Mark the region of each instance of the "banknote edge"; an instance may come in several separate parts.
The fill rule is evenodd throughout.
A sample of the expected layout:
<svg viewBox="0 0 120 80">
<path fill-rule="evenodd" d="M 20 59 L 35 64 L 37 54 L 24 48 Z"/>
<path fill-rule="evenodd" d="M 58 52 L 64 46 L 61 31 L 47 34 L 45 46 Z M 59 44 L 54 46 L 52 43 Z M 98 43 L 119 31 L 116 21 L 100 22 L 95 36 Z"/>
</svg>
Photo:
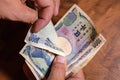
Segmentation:
<svg viewBox="0 0 120 80">
<path fill-rule="evenodd" d="M 73 72 L 73 76 L 75 74 L 81 69 L 87 65 L 93 58 L 97 53 L 103 46 L 105 44 L 106 40 L 103 36 L 103 34 L 102 36 L 99 32 L 98 37 L 100 37 L 104 40 L 103 41 L 98 49 L 96 49 L 95 52 L 93 52 L 95 50 L 92 50 L 92 52 L 89 52 L 91 53 L 95 53 L 88 56 L 84 59 L 82 60 L 80 61 L 82 62 L 80 62 L 72 68 L 71 69 L 71 71 L 70 69 L 67 73 L 66 71 L 66 77 L 68 77 L 68 76 L 72 71 L 72 70 L 77 72 L 74 73 Z M 84 64 L 81 66 L 83 67 L 79 67 L 79 65 L 81 65 L 84 61 L 88 60 L 87 59 L 89 60 Z M 84 51 L 85 52 L 87 49 Z M 89 57 L 90 56 L 90 60 Z M 91 42 L 91 44 L 92 44 L 92 43 Z M 89 48 L 88 47 L 88 49 L 89 49 Z"/>
<path fill-rule="evenodd" d="M 76 8 L 80 10 L 82 14 L 84 14 L 91 23 L 93 26 L 94 24 L 91 18 L 80 8 L 77 4 L 72 4 L 74 5 L 70 8 L 69 9 L 59 21 L 55 24 L 55 29 L 59 23 L 63 20 L 63 17 L 64 19 L 66 15 L 67 17 L 67 15 L 70 11 L 76 7 Z M 95 26 L 94 27 L 95 29 Z"/>
<path fill-rule="evenodd" d="M 36 71 L 40 74 L 41 78 L 44 78 L 45 76 L 42 72 L 38 70 L 28 57 L 23 54 L 23 52 L 26 46 L 28 46 L 28 44 L 26 44 L 19 53 L 22 57 L 30 63 Z M 31 46 L 30 44 L 29 46 Z"/>
<path fill-rule="evenodd" d="M 29 37 L 31 33 L 29 31 L 31 30 L 29 30 L 26 37 L 25 38 L 24 42 L 27 44 L 31 45 L 32 46 L 36 47 L 47 50 L 48 51 L 54 53 L 52 54 L 62 55 L 60 56 L 65 56 L 65 53 L 58 50 L 56 50 L 45 45 L 40 43 L 38 44 L 32 42 L 28 40 L 28 35 Z"/>
<path fill-rule="evenodd" d="M 25 62 L 30 69 L 36 79 L 37 80 L 41 80 L 38 76 L 37 74 L 40 74 L 32 67 L 32 66 L 26 59 Z M 36 74 L 36 72 L 37 72 L 37 73 Z M 41 75 L 39 75 L 39 76 L 40 76 Z"/>
</svg>

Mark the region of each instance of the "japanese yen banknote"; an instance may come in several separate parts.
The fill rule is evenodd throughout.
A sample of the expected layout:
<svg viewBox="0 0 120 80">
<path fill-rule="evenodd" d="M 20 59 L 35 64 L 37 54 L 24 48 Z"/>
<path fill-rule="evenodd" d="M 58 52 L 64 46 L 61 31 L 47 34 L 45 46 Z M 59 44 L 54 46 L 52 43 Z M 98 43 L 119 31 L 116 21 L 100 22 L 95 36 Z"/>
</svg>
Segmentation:
<svg viewBox="0 0 120 80">
<path fill-rule="evenodd" d="M 102 35 L 96 32 L 94 25 L 92 21 L 77 5 L 73 5 L 68 11 L 58 22 L 55 26 L 51 23 L 53 22 L 51 20 L 48 25 L 37 33 L 31 33 L 30 30 L 29 30 L 27 35 L 25 39 L 26 44 L 27 43 L 20 52 L 20 53 L 26 60 L 26 62 L 28 66 L 36 77 L 37 80 L 40 80 L 47 76 L 50 70 L 50 67 L 53 61 L 56 54 L 59 55 L 65 56 L 67 61 L 66 77 L 70 77 L 70 76 L 74 75 L 82 68 L 93 58 L 100 48 L 104 45 L 105 41 L 106 41 Z"/>
<path fill-rule="evenodd" d="M 31 46 L 27 44 L 26 44 L 21 51 L 20 54 L 26 59 L 28 67 L 29 67 L 31 68 L 29 69 L 33 69 L 31 67 L 34 67 L 33 68 L 35 71 L 34 71 L 36 74 L 37 76 L 39 74 L 41 78 L 45 78 L 44 77 L 48 71 L 50 67 L 55 56 L 55 55 L 42 49 L 32 46 Z"/>
<path fill-rule="evenodd" d="M 52 22 L 50 21 L 46 27 L 41 30 L 37 33 L 31 33 L 30 30 L 29 30 L 25 40 L 26 43 L 33 45 L 40 48 L 45 49 L 53 53 L 64 56 L 66 56 L 64 55 L 71 52 L 71 46 L 69 42 L 63 37 L 58 37 Z"/>
</svg>

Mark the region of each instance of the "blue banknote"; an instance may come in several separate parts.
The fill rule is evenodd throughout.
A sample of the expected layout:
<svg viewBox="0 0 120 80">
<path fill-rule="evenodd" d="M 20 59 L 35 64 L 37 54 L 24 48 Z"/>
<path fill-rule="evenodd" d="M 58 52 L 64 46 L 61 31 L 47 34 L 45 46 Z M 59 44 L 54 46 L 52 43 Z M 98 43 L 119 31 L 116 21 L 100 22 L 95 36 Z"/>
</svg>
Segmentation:
<svg viewBox="0 0 120 80">
<path fill-rule="evenodd" d="M 35 47 L 34 47 L 30 45 L 25 45 L 25 46 L 20 53 L 34 68 L 34 70 L 35 68 L 37 72 L 38 70 L 38 72 L 41 76 L 43 78 L 46 74 L 47 73 L 54 58 L 55 57 L 54 54 L 52 54 L 42 49 Z"/>
<path fill-rule="evenodd" d="M 38 32 L 37 33 L 33 33 L 29 30 L 27 35 L 25 39 L 25 41 L 26 43 L 34 46 L 40 48 L 45 49 L 51 52 L 62 55 L 62 56 L 66 56 L 64 55 L 64 51 L 60 48 L 58 47 L 56 43 L 58 42 L 57 35 L 52 22 L 51 21 L 47 24 L 49 25 L 45 25 L 47 26 L 45 27 Z"/>
</svg>

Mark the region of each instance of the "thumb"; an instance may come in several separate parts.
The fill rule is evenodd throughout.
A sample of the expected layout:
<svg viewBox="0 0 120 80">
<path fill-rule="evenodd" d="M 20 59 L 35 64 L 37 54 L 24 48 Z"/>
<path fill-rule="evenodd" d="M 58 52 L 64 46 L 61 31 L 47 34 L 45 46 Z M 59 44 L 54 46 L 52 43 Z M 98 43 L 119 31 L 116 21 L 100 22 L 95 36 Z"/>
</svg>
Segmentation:
<svg viewBox="0 0 120 80">
<path fill-rule="evenodd" d="M 54 61 L 52 66 L 50 74 L 48 78 L 48 80 L 65 80 L 66 64 L 66 60 L 65 57 L 59 56 L 57 56 Z"/>
</svg>

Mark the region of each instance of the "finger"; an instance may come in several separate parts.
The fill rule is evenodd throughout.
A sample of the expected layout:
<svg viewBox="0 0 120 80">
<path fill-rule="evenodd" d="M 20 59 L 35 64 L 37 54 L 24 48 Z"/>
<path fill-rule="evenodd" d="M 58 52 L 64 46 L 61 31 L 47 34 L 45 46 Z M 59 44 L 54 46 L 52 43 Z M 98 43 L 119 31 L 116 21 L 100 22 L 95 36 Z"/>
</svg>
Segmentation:
<svg viewBox="0 0 120 80">
<path fill-rule="evenodd" d="M 11 4 L 11 8 L 10 9 L 11 9 L 11 11 L 10 14 L 9 13 L 7 18 L 11 20 L 14 20 L 14 21 L 22 21 L 22 22 L 26 22 L 26 23 L 34 23 L 38 19 L 38 14 L 37 11 L 36 11 L 28 7 L 23 3 L 25 0 L 24 0 L 22 2 L 19 0 L 13 2 L 13 4 Z M 9 10 L 9 8 L 7 8 Z M 11 2 L 12 3 L 12 2 Z"/>
<path fill-rule="evenodd" d="M 82 70 L 81 70 L 74 76 L 72 76 L 66 80 L 85 80 L 84 75 Z"/>
<path fill-rule="evenodd" d="M 37 13 L 38 12 L 26 6 L 24 3 L 25 0 L 22 0 L 22 3 L 21 0 L 4 0 L 6 1 L 2 0 L 2 2 L 0 4 L 2 7 L 1 9 L 0 7 L 0 18 L 7 19 L 15 21 L 21 21 L 29 23 L 34 23 L 32 22 L 36 21 L 37 17 L 38 19 Z"/>
<path fill-rule="evenodd" d="M 33 23 L 38 19 L 38 15 L 37 11 L 31 8 L 30 8 L 22 3 L 20 3 L 18 9 L 17 10 L 19 11 L 15 12 L 18 14 L 15 14 L 20 16 L 17 16 L 17 18 L 20 22 L 21 21 L 29 23 Z M 22 0 L 24 2 L 27 0 Z"/>
<path fill-rule="evenodd" d="M 38 15 L 37 11 L 34 10 L 24 5 L 23 5 L 21 9 L 18 11 L 21 13 L 17 14 L 21 17 L 18 17 L 18 20 L 29 23 L 33 23 L 38 19 Z"/>
<path fill-rule="evenodd" d="M 27 0 L 19 0 L 24 4 L 26 1 Z"/>
<path fill-rule="evenodd" d="M 48 78 L 48 80 L 65 80 L 65 76 L 66 66 L 66 62 L 65 58 L 61 56 L 57 56 L 54 61 L 52 67 L 50 74 Z"/>
<path fill-rule="evenodd" d="M 54 10 L 54 16 L 57 16 L 59 11 L 60 1 L 61 0 L 54 0 L 54 7 L 55 5 Z"/>
<path fill-rule="evenodd" d="M 32 30 L 33 32 L 37 32 L 48 24 L 51 19 L 53 15 L 53 11 L 54 7 L 53 0 L 37 0 L 38 6 L 40 7 L 39 10 L 39 17 L 38 21 L 36 21 L 35 25 L 37 25 L 33 27 Z"/>
</svg>

